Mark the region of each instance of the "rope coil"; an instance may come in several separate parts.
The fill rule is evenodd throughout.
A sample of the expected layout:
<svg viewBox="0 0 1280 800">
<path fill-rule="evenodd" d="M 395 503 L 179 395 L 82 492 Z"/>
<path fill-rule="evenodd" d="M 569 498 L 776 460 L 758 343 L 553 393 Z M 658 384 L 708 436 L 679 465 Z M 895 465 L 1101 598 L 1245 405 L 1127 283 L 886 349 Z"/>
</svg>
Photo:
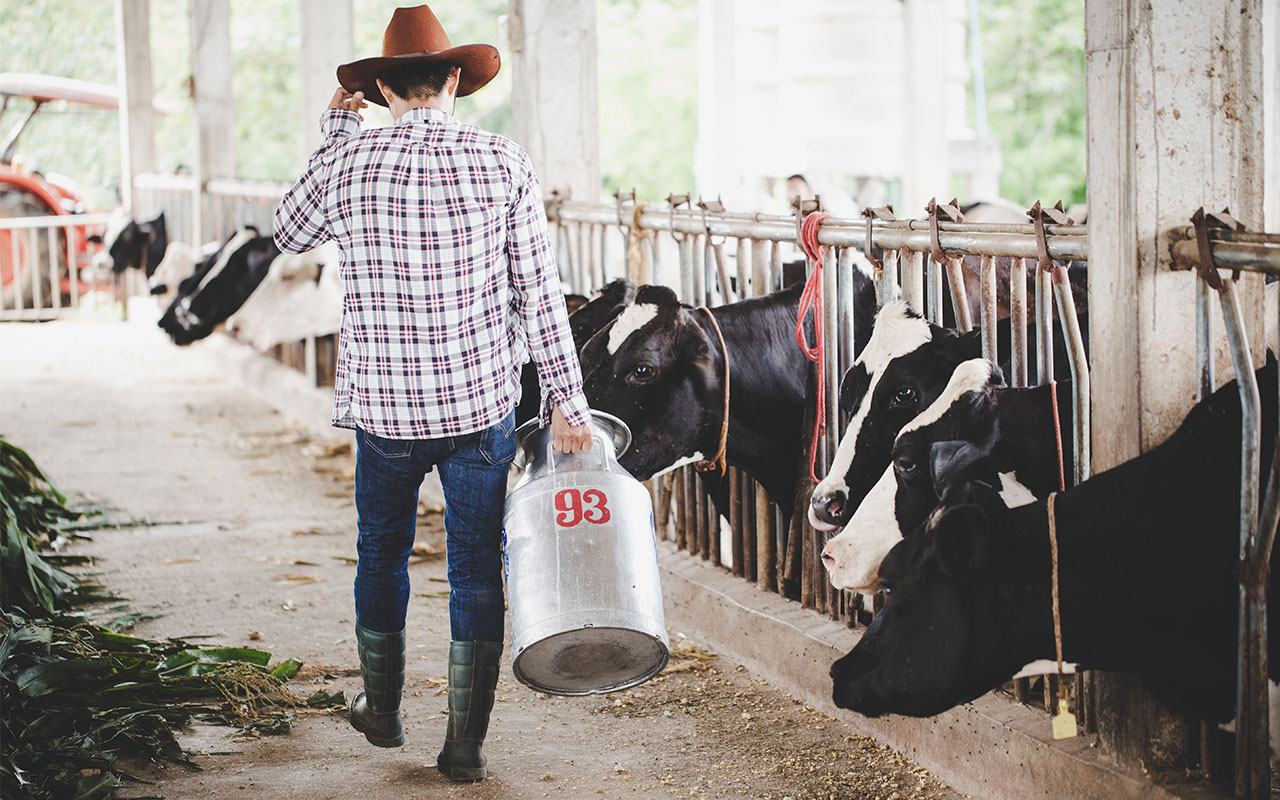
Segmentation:
<svg viewBox="0 0 1280 800">
<path fill-rule="evenodd" d="M 822 221 L 833 215 L 819 211 L 808 214 L 803 221 L 800 233 L 800 245 L 814 266 L 801 295 L 795 330 L 796 342 L 806 357 L 817 364 L 817 386 L 816 409 L 810 456 L 810 477 L 817 484 L 816 465 L 819 439 L 826 432 L 824 302 L 823 297 L 823 256 L 822 247 L 818 241 L 818 234 Z M 805 319 L 812 308 L 814 316 L 815 344 L 810 348 L 805 334 L 804 325 Z"/>
</svg>

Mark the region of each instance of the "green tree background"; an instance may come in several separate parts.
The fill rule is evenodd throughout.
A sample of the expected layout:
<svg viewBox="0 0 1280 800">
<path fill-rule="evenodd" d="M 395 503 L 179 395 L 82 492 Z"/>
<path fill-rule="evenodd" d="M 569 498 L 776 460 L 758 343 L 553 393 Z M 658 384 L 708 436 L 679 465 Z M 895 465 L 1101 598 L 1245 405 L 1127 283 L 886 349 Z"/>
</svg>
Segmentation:
<svg viewBox="0 0 1280 800">
<path fill-rule="evenodd" d="M 652 200 L 693 187 L 693 149 L 697 131 L 697 4 L 691 0 L 597 0 L 602 194 L 635 186 L 641 198 Z M 981 0 L 990 132 L 1002 141 L 1005 166 L 1000 189 L 1007 198 L 1028 203 L 1035 199 L 1084 200 L 1084 97 L 1083 4 L 1077 0 Z M 299 138 L 298 0 L 231 0 L 237 171 L 241 178 L 291 181 L 306 159 Z M 112 3 L 104 0 L 11 0 L 0 5 L 0 71 L 42 72 L 110 83 L 115 81 Z M 55 104 L 39 114 L 20 142 L 19 151 L 40 169 L 71 176 L 85 187 L 94 208 L 112 206 L 119 184 L 118 123 L 114 112 Z M 155 100 L 175 110 L 156 119 L 156 168 L 164 173 L 189 169 L 191 160 L 187 0 L 152 0 L 150 6 Z M 508 0 L 469 0 L 435 5 L 455 43 L 492 42 L 504 50 L 497 19 L 507 11 Z M 511 133 L 509 68 L 486 90 L 459 102 L 458 115 L 465 120 L 505 134 Z M 377 55 L 384 26 L 398 0 L 355 0 L 355 53 Z M 29 104 L 15 99 L 0 117 L 0 129 L 7 130 Z M 376 124 L 390 121 L 385 110 L 371 107 L 367 117 Z"/>
<path fill-rule="evenodd" d="M 979 7 L 986 80 L 989 132 L 1001 142 L 1004 163 L 999 186 L 1002 196 L 1028 207 L 1038 199 L 1050 203 L 1060 199 L 1069 204 L 1086 201 L 1084 7 L 1082 0 L 980 0 Z"/>
</svg>

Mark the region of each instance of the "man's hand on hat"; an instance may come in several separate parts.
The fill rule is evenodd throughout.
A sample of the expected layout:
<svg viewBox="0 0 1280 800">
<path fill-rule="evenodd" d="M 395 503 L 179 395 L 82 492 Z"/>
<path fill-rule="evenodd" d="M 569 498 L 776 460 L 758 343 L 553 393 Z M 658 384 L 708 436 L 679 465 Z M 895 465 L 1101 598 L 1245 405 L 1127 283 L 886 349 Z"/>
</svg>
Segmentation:
<svg viewBox="0 0 1280 800">
<path fill-rule="evenodd" d="M 364 101 L 364 94 L 360 90 L 353 94 L 340 87 L 336 91 L 328 107 L 330 109 L 347 110 L 356 112 L 363 119 L 359 112 L 361 108 L 365 108 L 369 105 Z"/>
</svg>

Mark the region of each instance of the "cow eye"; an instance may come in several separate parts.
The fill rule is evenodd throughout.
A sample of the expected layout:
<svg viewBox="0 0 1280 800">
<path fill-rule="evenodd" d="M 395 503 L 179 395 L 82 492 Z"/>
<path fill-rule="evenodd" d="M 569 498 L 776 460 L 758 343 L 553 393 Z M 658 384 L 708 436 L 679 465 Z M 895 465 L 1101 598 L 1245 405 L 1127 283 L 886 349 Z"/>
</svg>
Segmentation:
<svg viewBox="0 0 1280 800">
<path fill-rule="evenodd" d="M 907 457 L 901 457 L 895 461 L 895 468 L 898 473 L 904 477 L 913 477 L 918 473 L 919 469 L 918 465 L 911 459 Z"/>
<path fill-rule="evenodd" d="M 892 400 L 892 405 L 897 406 L 913 403 L 916 399 L 916 390 L 912 387 L 908 386 L 904 386 L 897 389 L 894 394 Z"/>
<path fill-rule="evenodd" d="M 652 365 L 646 364 L 639 364 L 633 368 L 630 376 L 634 382 L 643 383 L 650 381 L 657 375 L 656 370 Z"/>
</svg>

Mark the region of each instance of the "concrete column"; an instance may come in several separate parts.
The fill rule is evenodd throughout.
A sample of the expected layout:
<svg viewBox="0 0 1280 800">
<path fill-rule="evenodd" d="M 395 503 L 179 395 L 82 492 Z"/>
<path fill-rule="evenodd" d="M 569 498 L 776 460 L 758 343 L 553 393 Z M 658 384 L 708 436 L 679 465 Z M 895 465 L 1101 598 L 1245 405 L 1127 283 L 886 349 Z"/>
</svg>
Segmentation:
<svg viewBox="0 0 1280 800">
<path fill-rule="evenodd" d="M 115 16 L 117 77 L 120 99 L 119 103 L 121 184 L 120 191 L 123 205 L 139 215 L 151 214 L 151 209 L 134 209 L 133 204 L 133 178 L 138 174 L 150 171 L 154 166 L 154 115 L 152 103 L 152 81 L 148 0 L 115 0 Z"/>
<path fill-rule="evenodd" d="M 601 197 L 600 185 L 596 18 L 595 0 L 511 0 L 507 25 L 509 62 L 504 68 L 513 70 L 512 105 L 514 139 L 528 151 L 547 197 L 556 188 L 578 200 L 595 201 Z"/>
<path fill-rule="evenodd" d="M 1194 312 L 1196 276 L 1169 270 L 1169 230 L 1186 226 L 1196 207 L 1230 208 L 1235 216 L 1253 229 L 1262 222 L 1262 105 L 1261 20 L 1262 0 L 1086 0 L 1086 24 L 1090 257 L 1089 286 L 1092 377 L 1093 472 L 1106 470 L 1160 443 L 1176 428 L 1195 401 L 1197 382 Z M 1197 756 L 1195 723 L 1177 718 L 1143 693 L 1134 679 L 1100 675 L 1096 681 L 1100 742 L 1104 751 L 1127 765 L 1141 764 L 1152 773 L 1175 772 Z M 1241 283 L 1256 358 L 1261 356 L 1261 280 L 1247 276 Z M 1215 322 L 1215 334 L 1222 339 L 1221 322 Z"/>
<path fill-rule="evenodd" d="M 1267 231 L 1280 231 L 1280 0 L 1263 0 L 1264 9 L 1263 52 L 1264 63 L 1265 165 L 1265 219 Z"/>
<path fill-rule="evenodd" d="M 902 0 L 904 41 L 902 52 L 904 60 L 904 119 L 902 199 L 898 214 L 903 217 L 921 217 L 929 199 L 936 196 L 941 202 L 950 199 L 950 150 L 946 122 L 948 95 L 946 78 L 934 55 L 948 52 L 952 17 L 950 0 Z"/>
<path fill-rule="evenodd" d="M 339 65 L 354 60 L 354 47 L 353 34 L 354 25 L 352 0 L 298 0 L 301 34 L 300 60 L 301 80 L 301 146 L 303 159 L 307 158 L 321 143 L 318 120 L 337 87 L 336 69 Z"/>
<path fill-rule="evenodd" d="M 191 89 L 194 106 L 194 176 L 197 188 L 193 208 L 193 229 L 197 244 L 220 235 L 220 231 L 213 230 L 214 221 L 208 218 L 205 188 L 209 180 L 235 177 L 235 136 L 232 79 L 233 66 L 230 43 L 230 17 L 229 0 L 189 0 L 191 55 Z"/>
</svg>

